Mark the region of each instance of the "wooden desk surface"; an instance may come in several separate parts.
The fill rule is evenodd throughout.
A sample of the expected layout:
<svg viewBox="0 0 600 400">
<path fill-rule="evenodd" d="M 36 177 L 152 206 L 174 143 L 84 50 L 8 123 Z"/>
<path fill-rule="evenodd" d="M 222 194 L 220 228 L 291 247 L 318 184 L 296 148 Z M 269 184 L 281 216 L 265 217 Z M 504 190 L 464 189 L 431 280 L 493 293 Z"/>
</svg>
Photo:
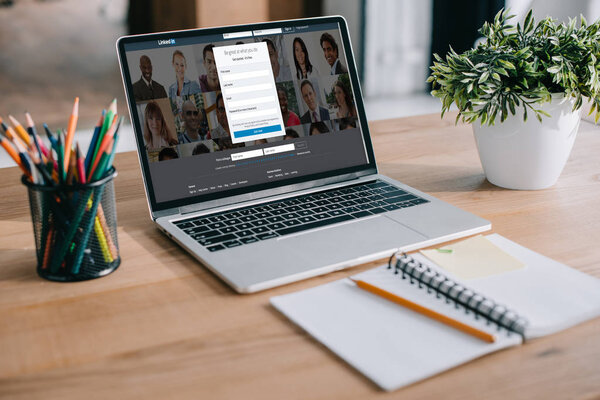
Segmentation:
<svg viewBox="0 0 600 400">
<path fill-rule="evenodd" d="M 20 185 L 17 168 L 1 170 L 0 182 L 0 397 L 14 399 L 99 399 L 152 398 L 227 399 L 231 398 L 292 399 L 440 398 L 449 399 L 480 398 L 600 398 L 600 319 L 485 357 L 393 393 L 385 393 L 270 307 L 268 298 L 331 281 L 378 265 L 374 263 L 251 295 L 238 295 L 162 234 L 150 222 L 135 153 L 125 153 L 116 157 L 119 236 L 123 265 L 113 274 L 94 281 L 68 284 L 54 283 L 36 277 L 34 245 L 25 188 Z M 542 191 L 507 191 L 491 185 L 484 178 L 469 125 L 454 127 L 452 116 L 441 121 L 437 114 L 371 123 L 374 145 L 381 172 L 492 221 L 493 231 L 589 274 L 600 277 L 600 156 L 600 129 L 583 122 L 570 159 L 556 186 Z"/>
</svg>

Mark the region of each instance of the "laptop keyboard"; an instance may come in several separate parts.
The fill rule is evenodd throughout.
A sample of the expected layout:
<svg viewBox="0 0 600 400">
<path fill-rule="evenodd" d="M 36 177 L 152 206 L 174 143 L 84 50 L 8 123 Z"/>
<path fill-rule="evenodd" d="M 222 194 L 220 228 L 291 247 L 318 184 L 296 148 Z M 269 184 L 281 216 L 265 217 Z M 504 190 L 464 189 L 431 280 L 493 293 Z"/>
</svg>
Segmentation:
<svg viewBox="0 0 600 400">
<path fill-rule="evenodd" d="M 177 227 L 212 252 L 240 246 L 316 228 L 421 204 L 429 201 L 380 180 L 372 182 L 359 184 L 331 190 L 293 197 L 287 199 L 181 220 L 174 222 Z"/>
</svg>

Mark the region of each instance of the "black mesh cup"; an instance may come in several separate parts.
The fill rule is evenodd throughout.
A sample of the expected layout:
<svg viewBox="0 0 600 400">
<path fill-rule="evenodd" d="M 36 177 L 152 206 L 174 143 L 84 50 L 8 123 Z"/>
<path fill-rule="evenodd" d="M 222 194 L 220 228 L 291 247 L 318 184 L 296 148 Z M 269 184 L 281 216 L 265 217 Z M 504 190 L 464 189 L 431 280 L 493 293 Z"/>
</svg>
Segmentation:
<svg viewBox="0 0 600 400">
<path fill-rule="evenodd" d="M 24 176 L 21 181 L 28 189 L 29 198 L 36 245 L 37 269 L 39 276 L 49 280 L 66 282 L 94 279 L 108 274 L 115 270 L 120 264 L 117 236 L 117 220 L 113 181 L 118 172 L 112 167 L 103 178 L 88 184 L 64 185 L 49 186 L 33 184 Z"/>
</svg>

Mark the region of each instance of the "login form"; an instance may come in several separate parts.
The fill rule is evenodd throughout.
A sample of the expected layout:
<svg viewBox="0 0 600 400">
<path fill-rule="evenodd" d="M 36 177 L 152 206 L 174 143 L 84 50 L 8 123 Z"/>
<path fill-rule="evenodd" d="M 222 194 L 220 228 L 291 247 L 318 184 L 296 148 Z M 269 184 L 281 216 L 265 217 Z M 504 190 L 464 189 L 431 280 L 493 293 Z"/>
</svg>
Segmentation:
<svg viewBox="0 0 600 400">
<path fill-rule="evenodd" d="M 284 126 L 268 51 L 267 43 L 262 42 L 243 44 L 213 48 L 216 66 L 223 95 L 224 105 L 227 113 L 232 143 L 239 143 L 270 138 L 285 135 Z"/>
</svg>

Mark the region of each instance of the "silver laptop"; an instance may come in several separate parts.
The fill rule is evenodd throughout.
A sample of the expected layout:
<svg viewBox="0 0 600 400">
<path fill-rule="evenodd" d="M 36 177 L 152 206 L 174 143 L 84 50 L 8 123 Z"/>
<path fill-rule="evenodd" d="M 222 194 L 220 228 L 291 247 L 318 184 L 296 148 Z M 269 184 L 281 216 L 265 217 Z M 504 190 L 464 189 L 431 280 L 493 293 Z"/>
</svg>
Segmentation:
<svg viewBox="0 0 600 400">
<path fill-rule="evenodd" d="M 378 173 L 345 19 L 337 16 L 121 37 L 116 43 L 152 221 L 166 234 L 239 293 L 254 292 L 386 257 L 398 250 L 408 251 L 491 229 L 489 222 Z"/>
</svg>

